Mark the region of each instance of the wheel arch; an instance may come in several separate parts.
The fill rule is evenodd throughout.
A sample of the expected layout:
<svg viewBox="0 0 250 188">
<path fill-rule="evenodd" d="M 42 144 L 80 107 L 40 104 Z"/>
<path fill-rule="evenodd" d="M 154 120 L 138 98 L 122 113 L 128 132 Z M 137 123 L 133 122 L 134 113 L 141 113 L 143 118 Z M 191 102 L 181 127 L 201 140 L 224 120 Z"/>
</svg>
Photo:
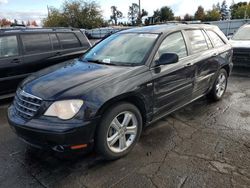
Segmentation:
<svg viewBox="0 0 250 188">
<path fill-rule="evenodd" d="M 135 93 L 127 93 L 115 97 L 105 102 L 99 109 L 96 114 L 98 116 L 100 116 L 104 114 L 107 109 L 118 103 L 123 102 L 127 102 L 132 104 L 136 106 L 139 110 L 141 114 L 143 122 L 143 126 L 145 126 L 147 121 L 147 117 L 146 115 L 147 113 L 145 100 L 144 100 L 143 96 L 141 96 Z"/>
<path fill-rule="evenodd" d="M 227 63 L 225 66 L 224 64 L 221 68 L 221 69 L 225 69 L 227 73 L 227 76 L 229 76 L 231 71 L 230 68 L 230 67 Z"/>
</svg>

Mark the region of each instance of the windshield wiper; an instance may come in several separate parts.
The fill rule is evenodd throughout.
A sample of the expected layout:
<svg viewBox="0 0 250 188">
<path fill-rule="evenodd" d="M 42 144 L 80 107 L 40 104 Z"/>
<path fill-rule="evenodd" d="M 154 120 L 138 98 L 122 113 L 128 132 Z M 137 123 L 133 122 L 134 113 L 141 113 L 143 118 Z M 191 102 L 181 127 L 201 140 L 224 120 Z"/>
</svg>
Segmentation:
<svg viewBox="0 0 250 188">
<path fill-rule="evenodd" d="M 95 60 L 89 59 L 91 60 L 86 59 L 88 60 L 82 60 L 84 61 L 92 63 L 101 64 L 108 65 L 112 65 L 116 66 L 118 64 L 110 63 L 106 63 L 100 60 Z"/>
</svg>

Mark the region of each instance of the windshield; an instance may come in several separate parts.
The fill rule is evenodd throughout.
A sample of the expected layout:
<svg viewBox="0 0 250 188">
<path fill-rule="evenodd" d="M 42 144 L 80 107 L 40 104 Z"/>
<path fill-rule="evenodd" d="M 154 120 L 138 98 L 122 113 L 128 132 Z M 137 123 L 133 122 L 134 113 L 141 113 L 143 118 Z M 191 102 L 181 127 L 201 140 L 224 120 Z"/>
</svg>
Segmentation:
<svg viewBox="0 0 250 188">
<path fill-rule="evenodd" d="M 85 61 L 99 63 L 118 65 L 127 65 L 134 66 L 141 65 L 144 59 L 149 52 L 158 37 L 158 34 L 138 33 L 118 33 L 112 35 L 101 42 L 94 47 L 88 52 L 84 56 L 82 60 Z"/>
<path fill-rule="evenodd" d="M 232 38 L 234 40 L 250 40 L 250 27 L 248 26 L 244 27 L 243 27 L 238 30 Z"/>
</svg>

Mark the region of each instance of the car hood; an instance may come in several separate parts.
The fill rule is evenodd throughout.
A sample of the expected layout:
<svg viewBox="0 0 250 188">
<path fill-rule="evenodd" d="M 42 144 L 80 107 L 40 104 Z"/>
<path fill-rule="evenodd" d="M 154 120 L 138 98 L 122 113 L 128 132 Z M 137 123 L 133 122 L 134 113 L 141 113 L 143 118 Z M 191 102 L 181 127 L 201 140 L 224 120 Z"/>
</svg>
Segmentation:
<svg viewBox="0 0 250 188">
<path fill-rule="evenodd" d="M 82 62 L 77 60 L 77 61 L 64 63 L 51 67 L 45 69 L 34 74 L 29 77 L 22 83 L 21 88 L 25 91 L 31 94 L 39 97 L 45 100 L 52 100 L 60 98 L 66 92 L 80 87 L 74 95 L 69 97 L 81 97 L 87 90 L 96 88 L 97 87 L 106 84 L 110 85 L 139 73 L 141 69 L 138 67 L 116 66 L 91 63 Z"/>
<path fill-rule="evenodd" d="M 229 41 L 233 48 L 250 48 L 250 41 L 244 40 L 231 40 Z"/>
</svg>

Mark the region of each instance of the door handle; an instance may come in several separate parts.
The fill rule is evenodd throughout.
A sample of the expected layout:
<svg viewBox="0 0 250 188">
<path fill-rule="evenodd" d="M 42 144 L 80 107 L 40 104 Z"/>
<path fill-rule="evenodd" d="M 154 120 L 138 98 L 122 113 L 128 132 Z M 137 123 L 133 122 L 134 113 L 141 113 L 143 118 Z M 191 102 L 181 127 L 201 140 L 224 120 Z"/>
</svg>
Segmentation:
<svg viewBox="0 0 250 188">
<path fill-rule="evenodd" d="M 184 66 L 187 67 L 189 67 L 193 65 L 193 63 L 188 63 Z"/>
<path fill-rule="evenodd" d="M 215 54 L 214 52 L 212 56 L 214 57 L 218 56 L 218 55 L 217 51 Z"/>
<path fill-rule="evenodd" d="M 14 59 L 10 62 L 13 63 L 20 63 L 22 61 L 19 59 Z"/>
<path fill-rule="evenodd" d="M 60 52 L 56 52 L 57 57 L 58 56 L 62 55 L 62 53 Z"/>
</svg>

